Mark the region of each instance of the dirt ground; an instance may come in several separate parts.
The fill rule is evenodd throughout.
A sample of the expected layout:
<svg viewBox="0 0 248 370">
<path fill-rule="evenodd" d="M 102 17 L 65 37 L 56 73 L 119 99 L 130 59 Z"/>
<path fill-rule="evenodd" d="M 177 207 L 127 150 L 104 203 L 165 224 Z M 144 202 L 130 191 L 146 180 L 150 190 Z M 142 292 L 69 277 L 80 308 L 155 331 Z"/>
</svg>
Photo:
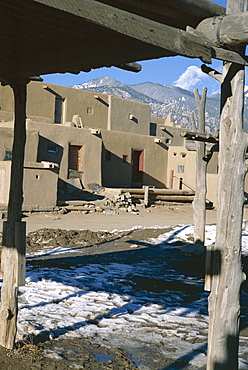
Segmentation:
<svg viewBox="0 0 248 370">
<path fill-rule="evenodd" d="M 58 246 L 75 245 L 97 245 L 102 242 L 110 240 L 113 236 L 108 232 L 115 229 L 122 230 L 127 230 L 137 225 L 147 227 L 158 226 L 167 228 L 172 225 L 193 223 L 192 204 L 170 204 L 158 207 L 140 208 L 136 214 L 120 211 L 116 213 L 103 213 L 97 212 L 86 214 L 79 211 L 72 211 L 66 214 L 58 213 L 25 213 L 23 221 L 26 221 L 28 235 L 27 242 L 27 253 L 34 252 L 41 248 L 37 241 L 42 240 L 43 244 Z M 128 354 L 117 348 L 112 348 L 83 339 L 47 341 L 40 343 L 30 338 L 24 343 L 18 343 L 14 350 L 7 350 L 0 347 L 0 369 L 31 370 L 43 369 L 48 370 L 59 369 L 63 370 L 72 368 L 70 358 L 77 359 L 80 364 L 75 368 L 94 370 L 108 369 L 117 370 L 133 370 L 138 368 L 133 362 Z M 149 237 L 155 237 L 160 234 L 161 230 L 152 229 L 148 230 L 134 230 L 136 240 L 144 240 Z M 60 347 L 63 360 L 46 357 L 53 346 Z M 216 221 L 216 209 L 207 210 L 207 223 L 213 225 Z M 130 232 L 126 231 L 115 236 L 123 239 L 128 236 Z M 164 368 L 168 364 L 165 359 L 160 368 Z M 244 218 L 248 217 L 247 209 L 245 209 Z M 100 362 L 98 356 L 106 358 Z M 98 246 L 97 253 L 101 252 Z"/>
<path fill-rule="evenodd" d="M 79 211 L 72 211 L 66 214 L 46 213 L 26 213 L 23 221 L 26 221 L 27 228 L 27 232 L 36 230 L 42 228 L 80 229 L 88 229 L 94 231 L 104 230 L 111 231 L 115 229 L 120 230 L 130 229 L 136 225 L 147 227 L 158 226 L 167 226 L 181 224 L 193 224 L 193 213 L 192 204 L 185 204 L 167 204 L 163 206 L 144 208 L 140 206 L 137 213 L 131 213 L 119 210 L 115 214 L 99 212 L 84 214 Z M 207 210 L 206 216 L 207 218 L 207 224 L 214 224 L 216 221 L 216 208 Z M 248 217 L 248 211 L 246 208 L 245 211 L 244 218 Z"/>
</svg>

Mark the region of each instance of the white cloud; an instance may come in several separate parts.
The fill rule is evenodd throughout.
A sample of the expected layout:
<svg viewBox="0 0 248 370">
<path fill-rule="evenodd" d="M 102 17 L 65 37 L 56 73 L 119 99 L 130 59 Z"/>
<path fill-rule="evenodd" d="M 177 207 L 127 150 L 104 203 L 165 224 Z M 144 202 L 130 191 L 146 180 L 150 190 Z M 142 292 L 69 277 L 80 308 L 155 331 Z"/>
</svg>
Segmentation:
<svg viewBox="0 0 248 370">
<path fill-rule="evenodd" d="M 183 72 L 179 78 L 175 81 L 174 80 L 173 85 L 180 87 L 184 89 L 189 90 L 197 84 L 207 77 L 207 75 L 202 72 L 201 69 L 195 66 L 191 66 L 187 68 L 185 72 Z"/>
</svg>

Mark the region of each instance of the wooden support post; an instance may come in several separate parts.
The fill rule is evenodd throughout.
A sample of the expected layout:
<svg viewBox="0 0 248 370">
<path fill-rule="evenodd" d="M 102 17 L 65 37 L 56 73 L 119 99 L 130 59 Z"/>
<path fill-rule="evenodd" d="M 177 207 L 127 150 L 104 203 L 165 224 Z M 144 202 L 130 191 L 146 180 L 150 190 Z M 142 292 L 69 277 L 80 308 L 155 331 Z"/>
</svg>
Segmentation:
<svg viewBox="0 0 248 370">
<path fill-rule="evenodd" d="M 241 242 L 244 195 L 244 178 L 246 171 L 244 159 L 247 146 L 247 136 L 243 130 L 244 82 L 244 69 L 241 65 L 225 62 L 223 69 L 223 81 L 221 91 L 221 110 L 220 133 L 218 197 L 217 210 L 217 222 L 216 241 L 214 249 L 214 264 L 215 268 L 212 275 L 211 293 L 209 299 L 209 324 L 208 347 L 207 370 L 238 370 L 239 325 L 240 307 L 240 289 L 243 279 L 241 263 Z M 228 0 L 227 13 L 247 11 L 248 7 L 248 0 Z"/>
<path fill-rule="evenodd" d="M 149 186 L 144 186 L 144 203 L 145 207 L 148 207 L 149 203 Z"/>
<path fill-rule="evenodd" d="M 14 141 L 13 144 L 12 156 L 11 177 L 7 221 L 4 228 L 3 243 L 3 259 L 2 264 L 3 283 L 1 291 L 0 326 L 0 345 L 10 349 L 14 348 L 17 326 L 17 320 L 18 304 L 17 300 L 18 286 L 19 282 L 23 282 L 23 274 L 21 279 L 19 272 L 24 269 L 25 264 L 23 246 L 25 240 L 23 235 L 24 227 L 21 222 L 22 214 L 21 212 L 22 208 L 23 192 L 22 188 L 23 180 L 23 175 L 24 153 L 26 137 L 26 91 L 27 81 L 21 81 L 11 84 L 14 93 L 15 103 Z M 19 230 L 23 230 L 19 240 Z"/>
<path fill-rule="evenodd" d="M 205 234 L 206 212 L 206 170 L 207 162 L 205 156 L 205 142 L 196 141 L 196 191 L 193 205 L 194 231 L 194 243 L 204 245 L 205 241 Z M 198 112 L 198 132 L 205 135 L 205 112 L 206 98 L 207 88 L 203 88 L 202 93 L 202 98 L 199 97 L 198 89 L 194 90 L 195 99 Z"/>
</svg>

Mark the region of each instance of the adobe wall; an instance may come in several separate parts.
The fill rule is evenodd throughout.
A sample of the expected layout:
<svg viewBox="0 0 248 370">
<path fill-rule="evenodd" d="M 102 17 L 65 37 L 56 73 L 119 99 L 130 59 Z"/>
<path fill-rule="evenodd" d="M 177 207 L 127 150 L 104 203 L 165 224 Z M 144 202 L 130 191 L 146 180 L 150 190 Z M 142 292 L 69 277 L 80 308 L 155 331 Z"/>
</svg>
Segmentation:
<svg viewBox="0 0 248 370">
<path fill-rule="evenodd" d="M 168 153 L 168 178 L 169 180 L 171 171 L 174 171 L 173 185 L 173 189 L 179 189 L 180 178 L 191 187 L 195 188 L 195 176 L 196 168 L 195 151 L 187 151 L 186 147 L 180 146 L 170 146 Z M 182 189 L 185 190 L 190 190 L 190 188 L 183 184 Z"/>
<path fill-rule="evenodd" d="M 53 162 L 59 164 L 59 178 L 63 181 L 77 187 L 81 186 L 78 181 L 68 178 L 68 169 L 69 145 L 77 145 L 83 147 L 82 154 L 82 174 L 81 179 L 84 187 L 93 182 L 97 183 L 101 186 L 101 166 L 102 144 L 101 137 L 97 135 L 92 134 L 91 130 L 82 128 L 73 128 L 62 125 L 57 125 L 43 124 L 36 122 L 27 122 L 27 128 L 30 129 L 30 127 L 35 128 L 39 131 L 39 146 L 37 157 L 37 162 L 46 161 Z M 56 153 L 49 152 L 47 148 L 56 147 L 58 148 Z"/>
<path fill-rule="evenodd" d="M 55 111 L 56 97 L 62 100 L 62 124 L 68 121 L 72 121 L 73 115 L 77 115 L 81 116 L 83 125 L 88 127 L 103 128 L 107 128 L 108 116 L 108 94 L 98 94 L 91 92 L 77 89 L 39 82 L 29 82 L 27 89 L 27 117 L 34 121 L 49 123 L 55 123 Z M 1 118 L 1 110 L 5 112 L 13 112 L 13 96 L 11 88 L 8 86 L 0 86 L 0 120 Z"/>
<path fill-rule="evenodd" d="M 102 130 L 103 145 L 102 162 L 102 182 L 103 186 L 126 187 L 130 187 L 132 184 L 132 149 L 144 150 L 143 185 L 151 185 L 160 188 L 165 187 L 167 182 L 167 158 L 168 154 L 167 147 L 163 144 L 158 144 L 154 142 L 154 137 L 127 133 L 122 133 L 121 136 L 118 132 Z M 107 151 L 111 153 L 110 157 L 105 155 Z M 123 155 L 127 156 L 125 161 L 123 161 Z"/>
<path fill-rule="evenodd" d="M 39 163 L 28 163 L 26 162 L 24 166 L 23 193 L 24 193 L 23 206 L 27 206 L 52 207 L 57 204 L 57 192 L 58 174 L 56 170 L 45 168 Z"/>
<path fill-rule="evenodd" d="M 110 108 L 111 115 L 109 119 L 109 123 L 108 128 L 110 130 L 117 131 L 126 132 L 144 135 L 150 135 L 150 106 L 147 104 L 139 102 L 126 99 L 120 98 L 113 96 L 109 96 L 111 109 Z"/>
<path fill-rule="evenodd" d="M 8 152 L 12 152 L 13 139 L 14 131 L 14 126 L 13 122 L 0 122 L 0 161 L 2 161 L 7 160 L 6 155 Z M 37 154 L 39 137 L 38 136 L 38 130 L 30 129 L 27 132 L 26 142 L 25 149 L 25 155 L 24 159 L 25 161 L 34 162 L 37 160 Z"/>
<path fill-rule="evenodd" d="M 188 130 L 184 128 L 183 129 L 180 125 L 176 125 L 171 115 L 167 115 L 169 116 L 167 118 L 157 117 L 152 116 L 150 120 L 150 129 L 151 127 L 150 133 L 151 135 L 161 137 L 165 139 L 165 144 L 171 146 L 184 146 L 184 138 L 180 134 Z"/>
<path fill-rule="evenodd" d="M 7 205 L 8 203 L 9 193 L 10 183 L 11 165 L 11 161 L 0 161 L 0 205 Z"/>
<path fill-rule="evenodd" d="M 57 202 L 57 189 L 58 175 L 56 171 L 44 168 L 42 164 L 33 163 L 29 162 L 29 163 L 26 162 L 24 166 L 23 193 L 23 206 L 54 207 Z M 0 205 L 4 205 L 7 206 L 9 197 L 10 182 L 11 170 L 11 161 L 0 161 Z"/>
</svg>

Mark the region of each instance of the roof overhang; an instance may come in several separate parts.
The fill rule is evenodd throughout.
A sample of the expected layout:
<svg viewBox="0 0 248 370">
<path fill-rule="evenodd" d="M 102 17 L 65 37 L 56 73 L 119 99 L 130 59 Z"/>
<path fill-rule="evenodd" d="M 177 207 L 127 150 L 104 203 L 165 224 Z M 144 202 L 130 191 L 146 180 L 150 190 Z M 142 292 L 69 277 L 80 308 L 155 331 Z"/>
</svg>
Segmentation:
<svg viewBox="0 0 248 370">
<path fill-rule="evenodd" d="M 187 25 L 195 27 L 205 18 L 225 13 L 225 9 L 207 0 L 157 0 L 153 1 L 145 0 L 105 0 L 99 1 L 85 0 L 0 0 L 1 21 L 0 26 L 0 79 L 6 81 L 24 78 L 41 74 L 70 72 L 75 73 L 105 66 L 119 65 L 130 62 L 176 55 L 183 55 L 200 58 L 207 63 L 211 60 L 211 50 L 199 41 L 196 36 L 187 34 L 184 30 Z"/>
</svg>

